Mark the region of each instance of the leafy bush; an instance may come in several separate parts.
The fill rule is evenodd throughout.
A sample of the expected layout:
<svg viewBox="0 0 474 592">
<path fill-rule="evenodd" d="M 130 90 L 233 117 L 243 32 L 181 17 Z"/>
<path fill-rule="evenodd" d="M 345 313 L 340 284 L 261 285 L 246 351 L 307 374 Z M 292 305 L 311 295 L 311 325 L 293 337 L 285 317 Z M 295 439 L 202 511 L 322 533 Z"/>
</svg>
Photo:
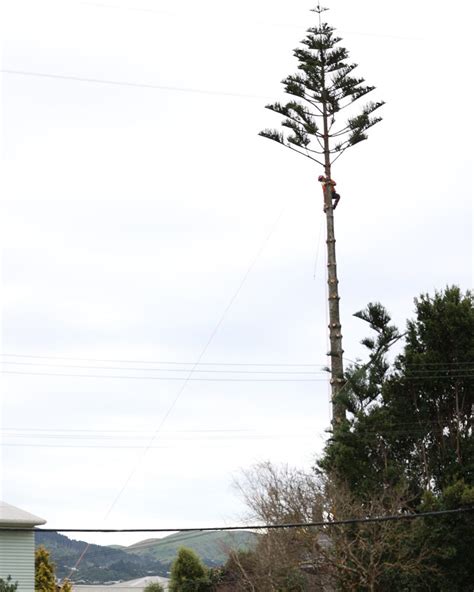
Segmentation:
<svg viewBox="0 0 474 592">
<path fill-rule="evenodd" d="M 164 589 L 162 585 L 158 582 L 151 582 L 144 588 L 144 592 L 164 592 Z"/>
<path fill-rule="evenodd" d="M 0 592 L 16 592 L 16 591 L 18 587 L 18 582 L 12 583 L 12 579 L 11 575 L 9 575 L 6 580 L 0 578 Z"/>
</svg>

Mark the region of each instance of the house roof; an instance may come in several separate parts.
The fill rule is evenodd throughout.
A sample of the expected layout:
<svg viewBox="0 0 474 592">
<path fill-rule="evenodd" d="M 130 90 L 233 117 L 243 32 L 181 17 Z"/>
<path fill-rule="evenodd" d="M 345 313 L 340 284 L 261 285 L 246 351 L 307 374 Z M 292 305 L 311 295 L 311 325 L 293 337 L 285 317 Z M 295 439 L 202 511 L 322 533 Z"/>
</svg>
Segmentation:
<svg viewBox="0 0 474 592">
<path fill-rule="evenodd" d="M 0 527 L 10 526 L 11 527 L 32 527 L 38 525 L 45 524 L 46 520 L 0 500 Z"/>
</svg>

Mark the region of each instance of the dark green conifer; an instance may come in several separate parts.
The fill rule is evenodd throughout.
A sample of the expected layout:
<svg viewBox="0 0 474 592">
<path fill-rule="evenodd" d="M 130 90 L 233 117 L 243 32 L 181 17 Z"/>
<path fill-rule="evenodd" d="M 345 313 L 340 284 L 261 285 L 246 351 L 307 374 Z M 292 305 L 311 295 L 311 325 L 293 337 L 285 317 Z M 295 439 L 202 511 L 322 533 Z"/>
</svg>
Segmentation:
<svg viewBox="0 0 474 592">
<path fill-rule="evenodd" d="M 334 28 L 320 20 L 325 9 L 318 5 L 313 11 L 319 15 L 319 25 L 308 29 L 306 38 L 301 42 L 305 47 L 295 49 L 294 54 L 298 61 L 299 73 L 287 77 L 283 82 L 285 92 L 294 97 L 286 104 L 276 103 L 267 105 L 268 109 L 284 117 L 282 125 L 285 130 L 265 129 L 260 134 L 308 158 L 323 167 L 322 181 L 327 227 L 329 326 L 333 417 L 334 423 L 339 423 L 345 418 L 345 407 L 336 397 L 344 383 L 343 356 L 334 229 L 334 210 L 340 198 L 332 182 L 331 168 L 334 162 L 349 148 L 367 139 L 367 130 L 382 119 L 373 113 L 383 105 L 382 101 L 367 103 L 356 110 L 354 103 L 369 94 L 375 88 L 365 84 L 365 80 L 354 75 L 357 64 L 350 62 L 348 51 L 339 45 L 342 39 L 334 34 Z"/>
<path fill-rule="evenodd" d="M 171 573 L 171 577 L 169 587 L 170 592 L 208 592 L 210 589 L 210 582 L 207 570 L 196 553 L 191 549 L 183 547 L 178 550 L 178 555 L 172 566 Z"/>
</svg>

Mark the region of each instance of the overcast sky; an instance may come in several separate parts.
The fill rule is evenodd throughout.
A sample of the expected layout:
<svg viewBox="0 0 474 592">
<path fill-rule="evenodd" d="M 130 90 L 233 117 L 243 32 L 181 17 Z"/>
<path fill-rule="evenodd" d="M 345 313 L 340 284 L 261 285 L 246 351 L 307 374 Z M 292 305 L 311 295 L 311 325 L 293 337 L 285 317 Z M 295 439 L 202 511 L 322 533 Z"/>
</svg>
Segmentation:
<svg viewBox="0 0 474 592">
<path fill-rule="evenodd" d="M 284 99 L 280 80 L 297 69 L 292 51 L 315 21 L 314 0 L 243 0 L 232 5 L 214 0 L 108 0 L 93 2 L 74 0 L 3 0 L 2 5 L 2 149 L 0 238 L 2 249 L 1 499 L 46 518 L 50 527 L 197 527 L 240 523 L 246 511 L 231 485 L 238 472 L 264 459 L 309 468 L 321 450 L 330 418 L 327 376 L 319 370 L 327 363 L 325 260 L 319 167 L 257 135 L 260 128 L 279 126 L 279 118 L 263 108 L 267 102 Z M 468 42 L 469 3 L 429 1 L 328 0 L 327 20 L 337 28 L 366 82 L 377 87 L 370 98 L 385 101 L 384 121 L 371 130 L 369 140 L 349 150 L 333 169 L 342 199 L 335 214 L 345 355 L 350 359 L 364 354 L 358 343 L 368 331 L 352 314 L 374 299 L 385 304 L 401 328 L 413 312 L 413 297 L 454 283 L 470 289 L 473 269 L 470 121 Z M 133 542 L 146 536 L 82 536 L 99 543 Z"/>
</svg>

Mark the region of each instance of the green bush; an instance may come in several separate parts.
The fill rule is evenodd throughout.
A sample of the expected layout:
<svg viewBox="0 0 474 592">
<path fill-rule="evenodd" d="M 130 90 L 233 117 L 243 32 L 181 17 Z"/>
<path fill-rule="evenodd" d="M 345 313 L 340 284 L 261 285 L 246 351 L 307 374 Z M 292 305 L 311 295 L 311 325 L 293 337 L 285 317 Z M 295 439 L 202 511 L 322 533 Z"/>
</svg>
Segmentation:
<svg viewBox="0 0 474 592">
<path fill-rule="evenodd" d="M 0 578 L 0 592 L 16 592 L 16 591 L 18 587 L 18 582 L 12 583 L 12 579 L 11 575 L 9 575 L 6 580 Z"/>
<path fill-rule="evenodd" d="M 151 582 L 144 588 L 144 592 L 164 592 L 164 589 L 162 585 L 158 582 Z"/>
</svg>

